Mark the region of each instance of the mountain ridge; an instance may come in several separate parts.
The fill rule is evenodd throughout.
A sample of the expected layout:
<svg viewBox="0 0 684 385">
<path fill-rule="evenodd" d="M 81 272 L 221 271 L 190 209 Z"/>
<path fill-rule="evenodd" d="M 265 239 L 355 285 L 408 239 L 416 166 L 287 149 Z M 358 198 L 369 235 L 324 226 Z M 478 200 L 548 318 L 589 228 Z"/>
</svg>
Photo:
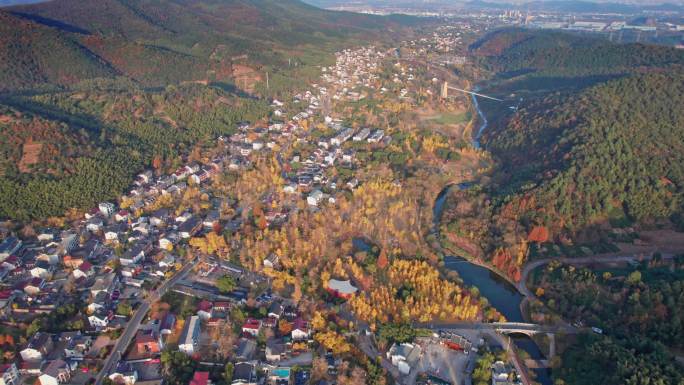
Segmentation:
<svg viewBox="0 0 684 385">
<path fill-rule="evenodd" d="M 332 51 L 331 45 L 374 39 L 400 30 L 417 20 L 407 17 L 384 17 L 323 10 L 296 0 L 205 0 L 197 2 L 184 0 L 107 0 L 84 2 L 73 0 L 52 0 L 42 3 L 7 7 L 0 10 L 4 18 L 18 27 L 19 34 L 5 34 L 0 45 L 0 56 L 9 57 L 6 66 L 21 62 L 20 52 L 10 49 L 19 41 L 27 39 L 60 46 L 80 46 L 88 54 L 80 58 L 75 54 L 65 59 L 64 63 L 54 62 L 49 68 L 68 72 L 69 76 L 58 78 L 45 73 L 47 69 L 27 71 L 19 67 L 7 69 L 0 79 L 0 91 L 27 89 L 47 83 L 62 86 L 93 77 L 127 76 L 145 86 L 158 86 L 185 81 L 232 81 L 234 58 L 248 56 L 240 62 L 251 67 L 287 63 L 294 51 L 305 50 L 318 54 Z M 97 57 L 102 68 L 84 72 L 87 76 L 79 77 L 69 71 L 69 67 L 77 67 L 87 61 Z M 35 62 L 44 61 L 54 53 L 46 50 L 33 52 Z M 36 79 L 30 79 L 33 71 L 42 74 Z"/>
</svg>

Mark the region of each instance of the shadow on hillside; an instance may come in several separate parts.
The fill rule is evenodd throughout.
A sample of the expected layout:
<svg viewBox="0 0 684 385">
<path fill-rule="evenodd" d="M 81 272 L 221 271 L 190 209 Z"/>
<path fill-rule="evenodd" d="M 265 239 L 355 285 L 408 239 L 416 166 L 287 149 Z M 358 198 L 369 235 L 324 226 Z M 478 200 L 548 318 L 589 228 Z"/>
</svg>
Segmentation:
<svg viewBox="0 0 684 385">
<path fill-rule="evenodd" d="M 36 15 L 29 14 L 20 12 L 12 12 L 13 15 L 29 20 L 33 21 L 37 23 L 71 33 L 84 34 L 89 35 L 90 31 L 83 29 L 79 27 L 62 22 L 57 20 L 46 18 Z"/>
<path fill-rule="evenodd" d="M 233 84 L 224 82 L 211 82 L 210 86 L 220 89 L 223 91 L 242 98 L 246 98 L 255 100 L 258 99 L 256 96 L 252 95 L 237 87 Z"/>
</svg>

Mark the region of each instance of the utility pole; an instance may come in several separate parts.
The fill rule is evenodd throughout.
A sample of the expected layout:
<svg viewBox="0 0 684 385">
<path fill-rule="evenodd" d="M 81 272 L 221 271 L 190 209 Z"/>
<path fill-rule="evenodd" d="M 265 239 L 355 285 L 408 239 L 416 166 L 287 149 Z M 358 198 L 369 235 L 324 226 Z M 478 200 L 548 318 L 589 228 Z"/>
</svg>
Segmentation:
<svg viewBox="0 0 684 385">
<path fill-rule="evenodd" d="M 269 73 L 267 70 L 266 75 L 266 81 L 267 89 L 270 89 L 269 82 Z"/>
<path fill-rule="evenodd" d="M 440 95 L 441 98 L 446 100 L 448 97 L 448 82 L 446 81 L 444 81 L 441 86 Z"/>
</svg>

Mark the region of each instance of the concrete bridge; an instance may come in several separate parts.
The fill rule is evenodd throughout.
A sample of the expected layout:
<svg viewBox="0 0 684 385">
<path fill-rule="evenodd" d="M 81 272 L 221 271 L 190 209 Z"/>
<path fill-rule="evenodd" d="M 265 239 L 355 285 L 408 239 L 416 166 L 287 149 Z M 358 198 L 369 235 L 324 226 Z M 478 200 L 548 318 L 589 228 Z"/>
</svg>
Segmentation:
<svg viewBox="0 0 684 385">
<path fill-rule="evenodd" d="M 505 322 L 501 323 L 482 324 L 486 327 L 492 328 L 498 332 L 505 334 L 524 334 L 528 336 L 532 336 L 536 334 L 556 334 L 560 333 L 567 334 L 576 334 L 580 332 L 580 329 L 571 326 L 561 325 L 541 325 L 529 323 L 524 323 Z"/>
<path fill-rule="evenodd" d="M 437 323 L 423 324 L 416 324 L 415 327 L 433 330 L 441 330 L 450 331 L 469 330 L 492 331 L 503 335 L 522 334 L 530 337 L 540 334 L 546 334 L 549 340 L 549 348 L 548 357 L 555 357 L 556 353 L 556 343 L 555 338 L 556 334 L 576 334 L 581 332 L 582 330 L 569 325 L 558 324 L 556 325 L 541 325 L 530 323 L 508 322 L 487 323 L 465 322 L 459 323 L 447 323 L 441 324 Z M 548 367 L 548 361 L 540 361 L 533 364 L 539 367 Z"/>
<path fill-rule="evenodd" d="M 506 322 L 487 323 L 473 322 L 456 322 L 454 323 L 423 323 L 415 324 L 414 327 L 435 330 L 461 330 L 465 329 L 470 330 L 492 330 L 504 334 L 523 334 L 528 336 L 532 336 L 538 334 L 577 334 L 582 330 L 571 326 L 561 325 L 542 325 L 530 323 Z"/>
</svg>

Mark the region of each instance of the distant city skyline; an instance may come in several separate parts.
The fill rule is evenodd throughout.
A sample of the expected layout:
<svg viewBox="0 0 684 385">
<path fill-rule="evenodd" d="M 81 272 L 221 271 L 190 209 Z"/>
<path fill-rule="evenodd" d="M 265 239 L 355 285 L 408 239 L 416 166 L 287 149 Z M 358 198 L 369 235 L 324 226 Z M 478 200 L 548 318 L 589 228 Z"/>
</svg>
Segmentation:
<svg viewBox="0 0 684 385">
<path fill-rule="evenodd" d="M 360 6 L 393 6 L 418 8 L 422 5 L 428 7 L 443 6 L 445 7 L 464 4 L 471 2 L 467 0 L 304 0 L 305 2 L 316 5 L 325 7 L 349 5 Z M 649 5 L 673 4 L 675 5 L 684 6 L 684 0 L 588 0 L 579 0 L 579 2 L 602 4 Z M 486 0 L 482 2 L 502 4 L 514 4 L 518 5 L 528 3 L 546 3 L 577 2 L 574 0 L 496 0 L 490 1 Z"/>
</svg>

